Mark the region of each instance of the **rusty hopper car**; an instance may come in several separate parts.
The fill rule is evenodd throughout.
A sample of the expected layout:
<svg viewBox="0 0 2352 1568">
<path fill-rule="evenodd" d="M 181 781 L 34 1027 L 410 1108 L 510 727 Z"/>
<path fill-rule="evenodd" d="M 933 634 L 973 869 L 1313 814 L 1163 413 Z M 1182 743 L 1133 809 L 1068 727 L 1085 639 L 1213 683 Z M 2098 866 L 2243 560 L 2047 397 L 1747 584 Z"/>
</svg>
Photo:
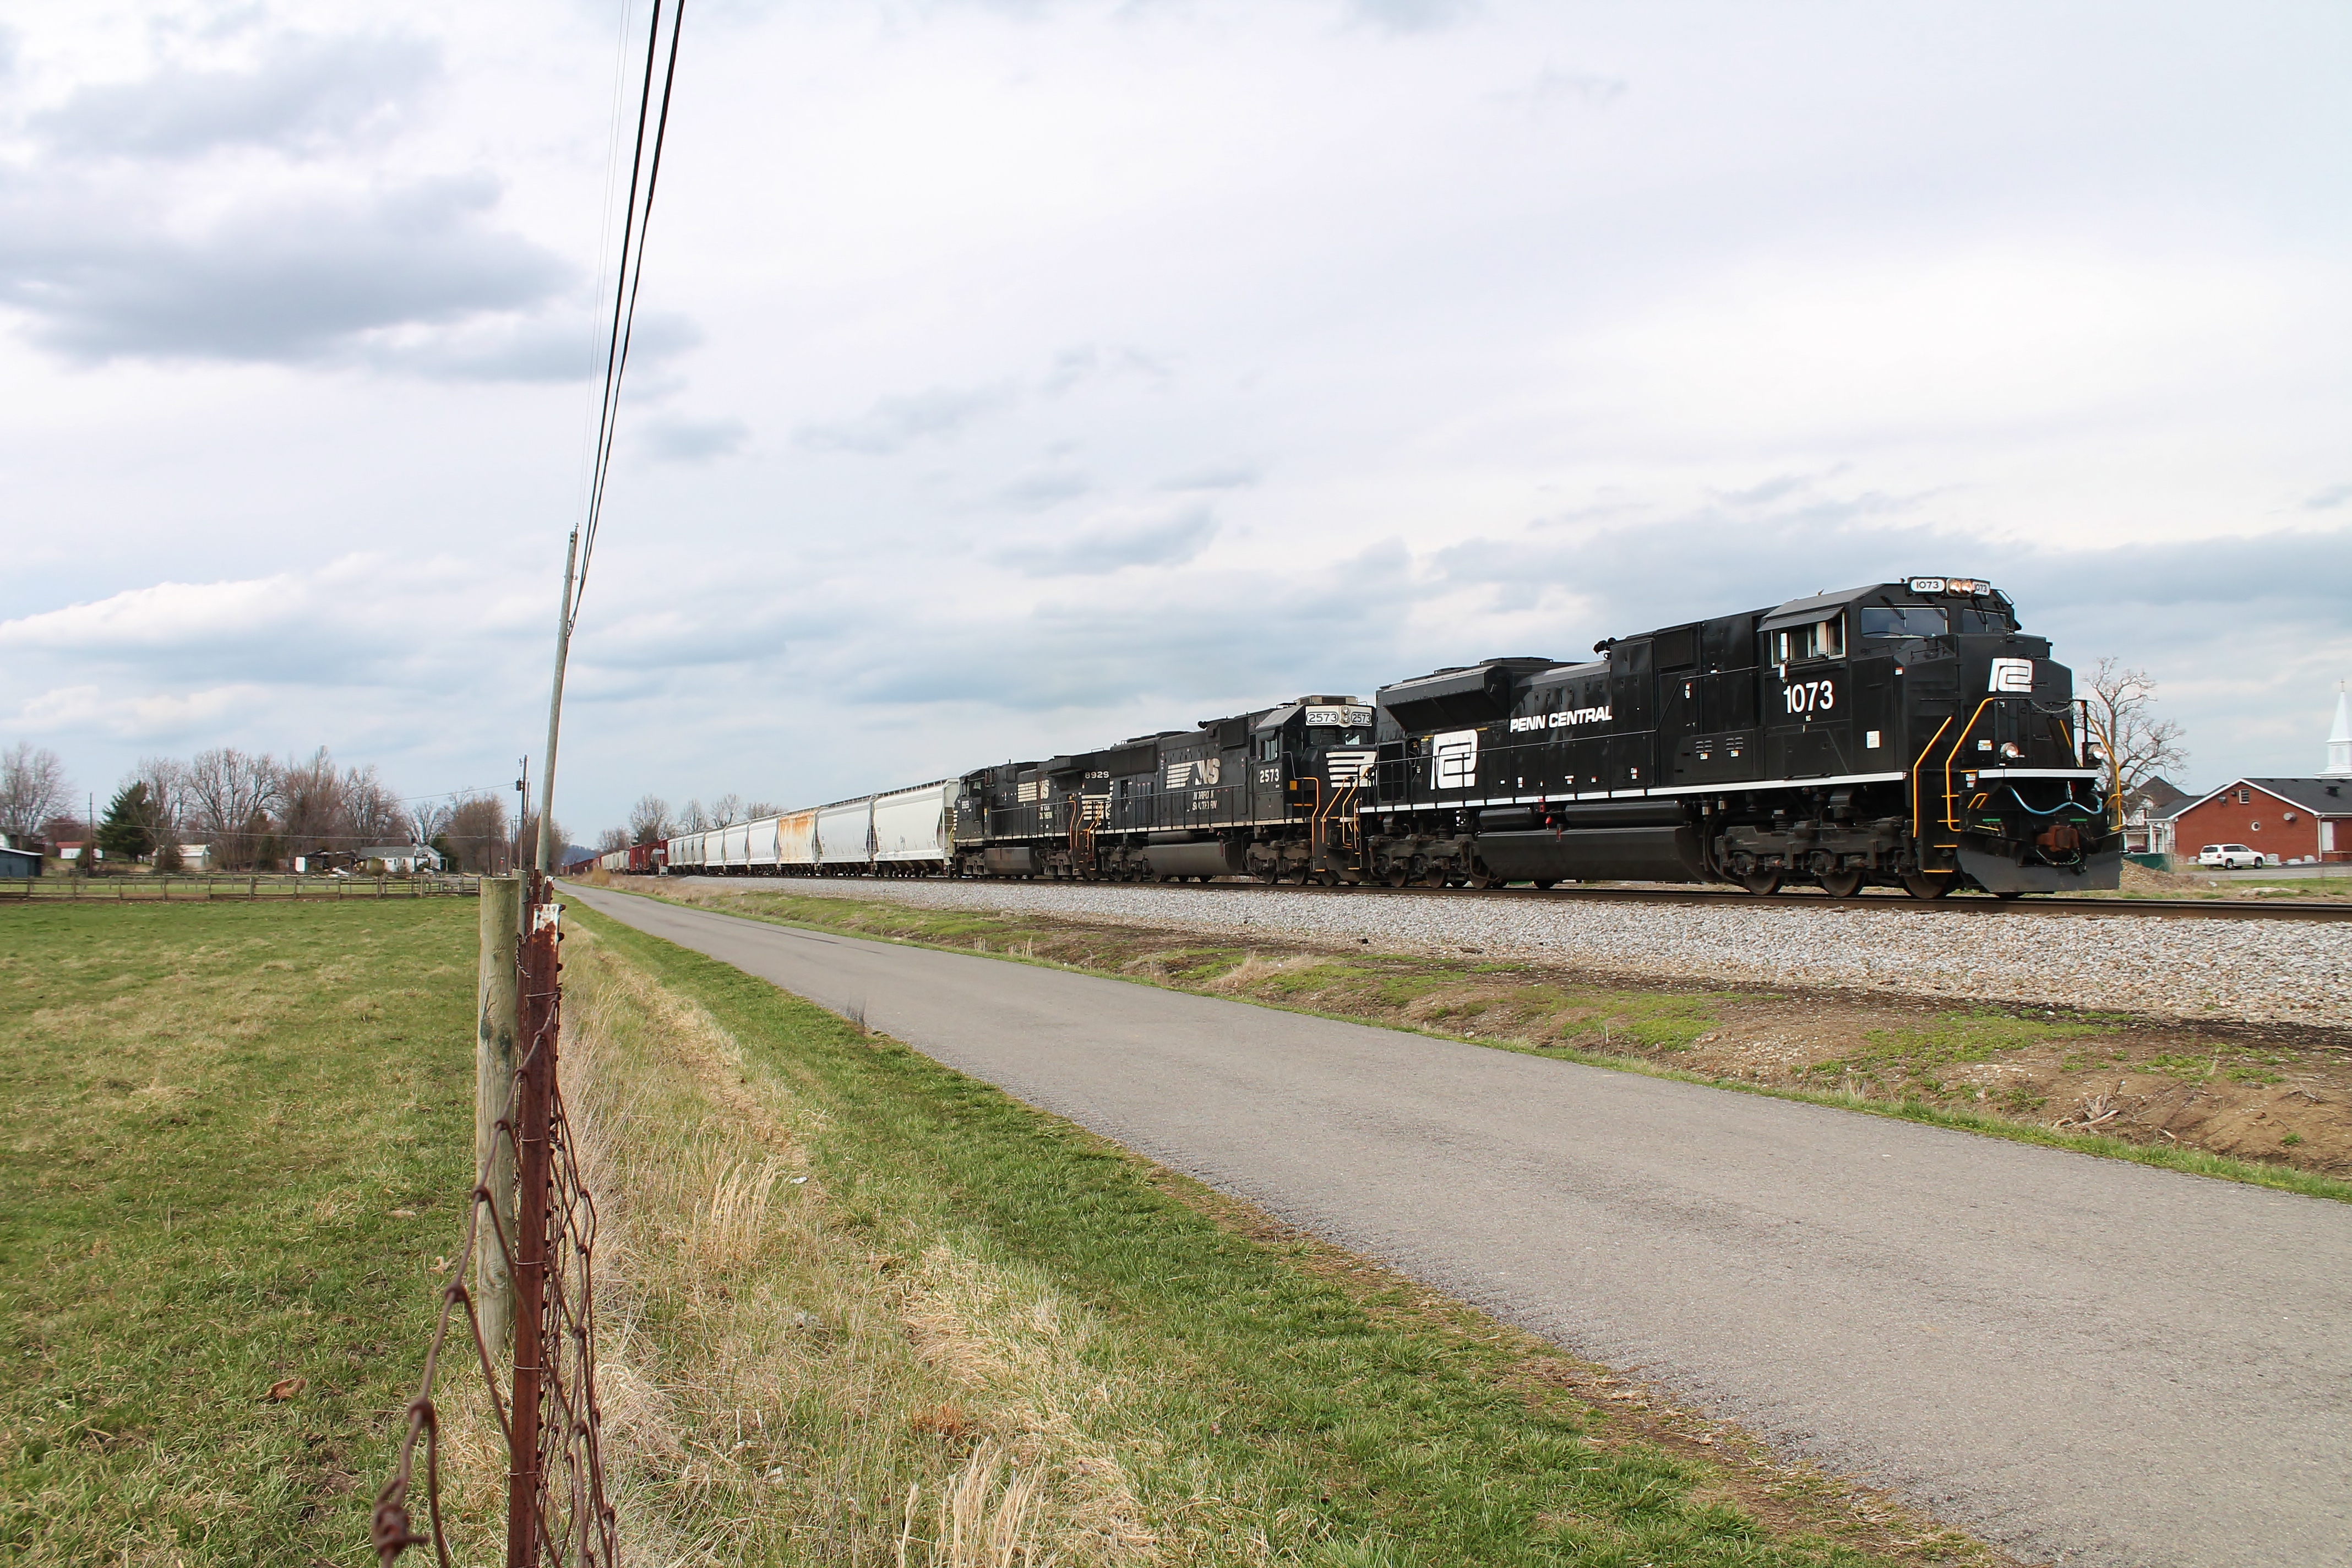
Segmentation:
<svg viewBox="0 0 2352 1568">
<path fill-rule="evenodd" d="M 1849 896 L 1867 882 L 1897 885 L 1924 899 L 1971 885 L 2000 896 L 2117 887 L 2122 855 L 2064 666 L 2053 661 L 2047 641 L 2022 632 L 2009 597 L 1979 581 L 1921 576 L 1601 642 L 1590 662 L 1503 658 L 1402 681 L 1380 691 L 1379 758 L 1371 797 L 1362 805 L 1363 876 L 1401 885 L 1614 879 L 1739 882 L 1759 894 L 1798 881 Z"/>
</svg>

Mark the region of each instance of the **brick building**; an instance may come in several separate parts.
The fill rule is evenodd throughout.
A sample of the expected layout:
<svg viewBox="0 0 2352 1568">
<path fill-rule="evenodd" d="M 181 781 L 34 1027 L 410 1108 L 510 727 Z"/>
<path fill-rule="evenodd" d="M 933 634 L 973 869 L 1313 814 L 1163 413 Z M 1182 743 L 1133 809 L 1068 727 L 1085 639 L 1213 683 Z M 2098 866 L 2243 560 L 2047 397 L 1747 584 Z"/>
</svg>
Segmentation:
<svg viewBox="0 0 2352 1568">
<path fill-rule="evenodd" d="M 2174 813 L 2174 854 L 2190 859 L 2206 845 L 2242 843 L 2280 864 L 2352 861 L 2352 693 L 2340 682 L 2334 723 L 2326 743 L 2326 765 L 2315 778 L 2240 778 Z"/>
<path fill-rule="evenodd" d="M 2313 861 L 2352 862 L 2352 778 L 2238 779 L 2179 813 L 2174 823 L 2175 855 L 2192 859 L 2202 846 L 2242 843 L 2284 865 Z"/>
</svg>

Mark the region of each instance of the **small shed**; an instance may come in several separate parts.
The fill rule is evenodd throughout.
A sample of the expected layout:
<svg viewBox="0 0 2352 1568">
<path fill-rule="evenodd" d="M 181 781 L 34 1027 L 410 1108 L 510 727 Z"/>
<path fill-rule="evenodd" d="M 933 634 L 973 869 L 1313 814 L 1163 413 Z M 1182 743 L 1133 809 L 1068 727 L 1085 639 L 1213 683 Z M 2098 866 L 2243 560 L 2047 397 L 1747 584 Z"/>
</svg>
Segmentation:
<svg viewBox="0 0 2352 1568">
<path fill-rule="evenodd" d="M 43 869 L 43 857 L 38 851 L 0 847 L 0 878 L 12 879 L 39 877 Z"/>
</svg>

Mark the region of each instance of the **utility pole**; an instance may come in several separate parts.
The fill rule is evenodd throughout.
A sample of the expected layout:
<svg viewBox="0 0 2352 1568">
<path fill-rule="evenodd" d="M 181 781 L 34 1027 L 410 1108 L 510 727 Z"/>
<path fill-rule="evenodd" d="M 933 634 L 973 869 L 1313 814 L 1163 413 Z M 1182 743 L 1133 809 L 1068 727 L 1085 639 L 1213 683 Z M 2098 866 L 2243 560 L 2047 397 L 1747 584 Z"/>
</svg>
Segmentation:
<svg viewBox="0 0 2352 1568">
<path fill-rule="evenodd" d="M 520 759 L 519 776 L 514 786 L 519 795 L 518 815 L 514 830 L 508 847 L 510 863 L 509 868 L 509 874 L 520 874 L 525 856 L 523 836 L 530 817 L 529 795 L 529 759 L 527 754 Z"/>
<path fill-rule="evenodd" d="M 570 536 L 560 605 L 546 748 L 543 760 L 535 867 L 542 874 L 551 873 L 557 847 L 553 843 L 552 795 L 568 644 L 573 619 L 573 594 L 581 531 L 576 525 Z"/>
</svg>

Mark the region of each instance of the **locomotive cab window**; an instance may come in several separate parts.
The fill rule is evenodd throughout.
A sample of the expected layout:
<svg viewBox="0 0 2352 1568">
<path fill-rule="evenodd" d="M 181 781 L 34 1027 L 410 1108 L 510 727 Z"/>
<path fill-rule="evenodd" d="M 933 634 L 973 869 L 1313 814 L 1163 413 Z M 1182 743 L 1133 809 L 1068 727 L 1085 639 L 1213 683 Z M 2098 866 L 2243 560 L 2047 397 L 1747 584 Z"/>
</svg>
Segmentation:
<svg viewBox="0 0 2352 1568">
<path fill-rule="evenodd" d="M 1845 650 L 1842 616 L 1783 629 L 1773 633 L 1773 663 L 1782 664 L 1843 658 Z"/>
<path fill-rule="evenodd" d="M 1371 743 L 1369 728 L 1352 727 L 1330 727 L 1316 726 L 1306 730 L 1306 742 L 1311 748 L 1335 746 L 1360 746 Z"/>
<path fill-rule="evenodd" d="M 1941 606 L 1906 605 L 1899 606 L 1863 606 L 1857 612 L 1857 630 L 1861 637 L 1913 639 L 1948 635 L 1951 629 L 1948 611 Z"/>
</svg>

